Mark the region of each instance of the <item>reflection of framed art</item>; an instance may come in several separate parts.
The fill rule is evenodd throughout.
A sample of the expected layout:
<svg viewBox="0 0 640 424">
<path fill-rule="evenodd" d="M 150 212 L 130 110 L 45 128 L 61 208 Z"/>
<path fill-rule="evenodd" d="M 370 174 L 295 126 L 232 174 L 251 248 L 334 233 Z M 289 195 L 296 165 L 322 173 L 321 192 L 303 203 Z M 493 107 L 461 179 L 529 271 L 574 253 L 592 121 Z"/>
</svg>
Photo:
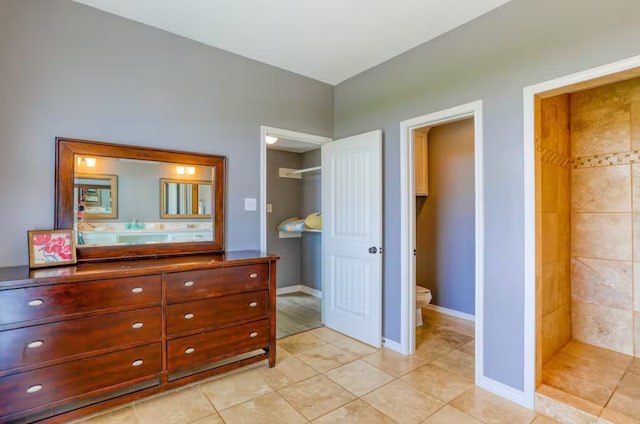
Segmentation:
<svg viewBox="0 0 640 424">
<path fill-rule="evenodd" d="M 32 268 L 71 264 L 76 264 L 76 253 L 73 230 L 69 229 L 67 230 L 36 230 L 28 231 L 29 265 Z"/>
</svg>

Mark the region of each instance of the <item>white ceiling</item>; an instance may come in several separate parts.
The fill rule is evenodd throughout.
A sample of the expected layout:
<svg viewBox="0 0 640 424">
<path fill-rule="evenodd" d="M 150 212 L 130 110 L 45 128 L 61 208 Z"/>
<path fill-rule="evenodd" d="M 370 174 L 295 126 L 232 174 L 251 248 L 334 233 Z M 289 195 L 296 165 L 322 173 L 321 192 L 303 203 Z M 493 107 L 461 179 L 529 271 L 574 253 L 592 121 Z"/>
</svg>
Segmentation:
<svg viewBox="0 0 640 424">
<path fill-rule="evenodd" d="M 333 85 L 341 82 L 459 26 L 511 0 L 242 0 L 73 0 L 87 5 L 177 34 L 240 55 Z"/>
<path fill-rule="evenodd" d="M 313 150 L 319 149 L 321 146 L 317 144 L 310 143 L 294 140 L 287 139 L 280 137 L 275 144 L 267 144 L 267 149 L 284 151 L 294 153 L 302 153 Z"/>
</svg>

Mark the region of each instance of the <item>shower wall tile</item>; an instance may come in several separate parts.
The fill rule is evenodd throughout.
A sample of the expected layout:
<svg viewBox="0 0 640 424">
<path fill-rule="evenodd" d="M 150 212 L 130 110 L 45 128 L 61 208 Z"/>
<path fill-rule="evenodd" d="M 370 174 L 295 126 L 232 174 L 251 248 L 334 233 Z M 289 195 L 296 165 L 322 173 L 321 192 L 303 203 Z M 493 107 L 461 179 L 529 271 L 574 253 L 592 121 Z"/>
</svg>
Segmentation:
<svg viewBox="0 0 640 424">
<path fill-rule="evenodd" d="M 634 212 L 640 212 L 640 164 L 633 164 L 632 167 L 632 206 Z"/>
<path fill-rule="evenodd" d="M 558 213 L 542 213 L 542 235 L 541 239 L 542 243 L 542 263 L 544 264 L 558 259 Z"/>
<path fill-rule="evenodd" d="M 571 234 L 572 256 L 627 261 L 632 261 L 632 239 L 631 228 L 632 220 L 631 213 L 572 213 Z"/>
<path fill-rule="evenodd" d="M 628 310 L 632 309 L 633 271 L 632 262 L 613 261 L 588 258 L 574 258 L 572 262 L 572 301 L 596 304 L 613 308 Z"/>
<path fill-rule="evenodd" d="M 571 128 L 571 152 L 573 157 L 628 151 L 631 149 L 630 128 L 630 105 L 621 105 L 591 110 L 576 114 L 572 113 Z"/>
<path fill-rule="evenodd" d="M 630 112 L 631 116 L 631 129 L 630 131 L 632 150 L 640 150 L 640 87 L 637 92 L 638 101 L 631 103 L 631 108 Z"/>
<path fill-rule="evenodd" d="M 630 212 L 631 208 L 631 165 L 626 165 L 584 168 L 574 169 L 572 173 L 571 188 L 571 206 L 573 212 Z"/>
<path fill-rule="evenodd" d="M 559 305 L 559 294 L 558 261 L 553 261 L 543 264 L 542 269 L 542 297 L 541 301 L 542 307 L 542 315 L 544 316 L 554 311 Z"/>
<path fill-rule="evenodd" d="M 634 315 L 634 320 L 635 322 L 634 329 L 635 334 L 634 335 L 634 343 L 635 349 L 634 356 L 639 357 L 640 357 L 640 312 L 635 312 Z"/>
<path fill-rule="evenodd" d="M 542 213 L 553 212 L 558 212 L 558 174 L 559 166 L 550 163 L 544 162 L 542 164 Z"/>
<path fill-rule="evenodd" d="M 572 337 L 572 327 L 571 304 L 569 303 L 558 308 L 558 332 L 557 349 L 561 348 L 571 341 Z"/>
<path fill-rule="evenodd" d="M 541 332 L 542 339 L 541 347 L 542 353 L 542 363 L 543 365 L 552 358 L 555 353 L 560 349 L 559 342 L 559 310 L 557 309 L 552 312 L 542 317 L 542 334 Z"/>
<path fill-rule="evenodd" d="M 634 258 L 634 262 L 640 262 L 640 212 L 634 212 L 633 215 L 633 240 Z"/>
<path fill-rule="evenodd" d="M 620 107 L 628 104 L 634 100 L 640 92 L 640 79 L 636 78 L 611 84 L 604 85 L 586 90 L 576 92 L 571 94 L 571 113 L 578 114 L 599 109 Z"/>
<path fill-rule="evenodd" d="M 574 339 L 579 341 L 630 355 L 634 353 L 633 315 L 633 311 L 626 311 L 599 305 L 580 302 L 572 302 L 572 334 Z"/>
<path fill-rule="evenodd" d="M 634 309 L 636 312 L 640 312 L 640 263 L 634 263 Z"/>
</svg>

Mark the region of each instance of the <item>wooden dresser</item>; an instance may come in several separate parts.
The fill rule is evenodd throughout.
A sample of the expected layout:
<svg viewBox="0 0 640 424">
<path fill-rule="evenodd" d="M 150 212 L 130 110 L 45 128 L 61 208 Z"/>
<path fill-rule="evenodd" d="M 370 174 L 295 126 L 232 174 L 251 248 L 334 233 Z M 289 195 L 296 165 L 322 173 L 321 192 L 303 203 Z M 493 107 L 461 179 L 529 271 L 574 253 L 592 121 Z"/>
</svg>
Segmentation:
<svg viewBox="0 0 640 424">
<path fill-rule="evenodd" d="M 26 267 L 0 268 L 0 423 L 61 422 L 254 362 L 267 359 L 271 367 L 275 364 L 275 311 L 276 257 L 251 251 L 217 254 L 83 264 L 75 266 L 30 270 Z"/>
</svg>

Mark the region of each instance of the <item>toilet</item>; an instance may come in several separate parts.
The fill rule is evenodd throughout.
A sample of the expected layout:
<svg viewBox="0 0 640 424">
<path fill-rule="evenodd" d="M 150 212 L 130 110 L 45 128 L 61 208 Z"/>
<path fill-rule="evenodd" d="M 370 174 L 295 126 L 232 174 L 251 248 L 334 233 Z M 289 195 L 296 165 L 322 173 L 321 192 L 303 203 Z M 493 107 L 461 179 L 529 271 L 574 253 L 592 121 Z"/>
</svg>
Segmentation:
<svg viewBox="0 0 640 424">
<path fill-rule="evenodd" d="M 421 309 L 430 303 L 432 299 L 432 295 L 430 290 L 419 285 L 416 285 L 416 326 L 422 326 L 423 324 Z"/>
</svg>

